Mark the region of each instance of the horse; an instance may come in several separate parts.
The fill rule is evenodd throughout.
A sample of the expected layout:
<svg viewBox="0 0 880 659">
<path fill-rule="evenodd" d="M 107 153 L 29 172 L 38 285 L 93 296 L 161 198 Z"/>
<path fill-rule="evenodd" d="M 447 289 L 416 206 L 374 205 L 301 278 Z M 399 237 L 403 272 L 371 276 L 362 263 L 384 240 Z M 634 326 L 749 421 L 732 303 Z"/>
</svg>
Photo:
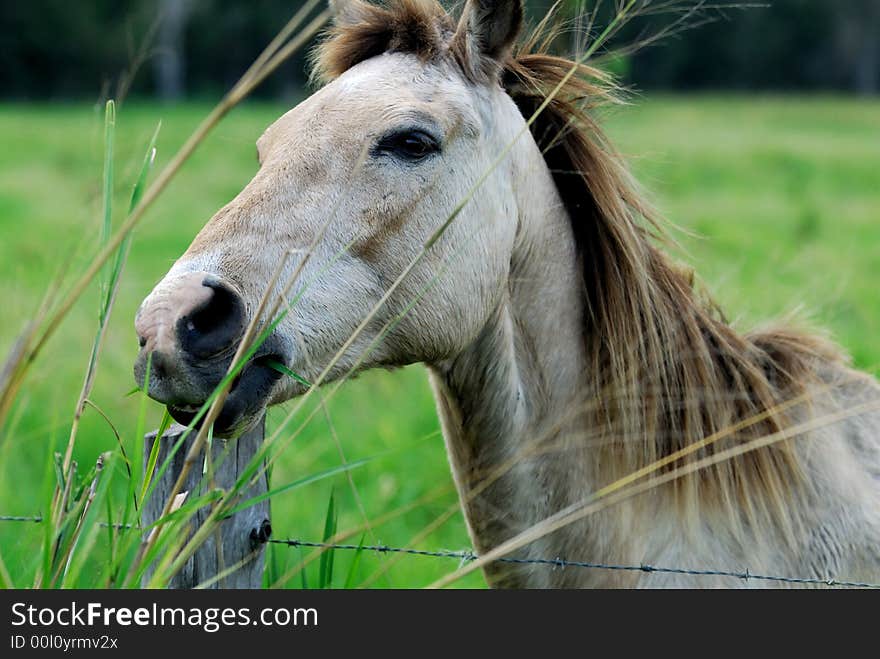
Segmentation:
<svg viewBox="0 0 880 659">
<path fill-rule="evenodd" d="M 134 323 L 140 344 L 134 376 L 142 384 L 150 360 L 148 393 L 185 424 L 222 379 L 265 294 L 283 299 L 287 311 L 239 374 L 215 423 L 215 434 L 234 437 L 253 425 L 267 407 L 303 394 L 308 386 L 270 366 L 277 361 L 309 381 L 331 382 L 371 368 L 426 364 L 455 482 L 474 548 L 481 555 L 531 531 L 513 554 L 520 562 L 488 561 L 482 569 L 492 587 L 736 587 L 786 583 L 641 571 L 555 569 L 530 559 L 708 567 L 821 579 L 880 580 L 880 384 L 852 368 L 842 350 L 821 336 L 779 325 L 749 332 L 735 330 L 686 269 L 666 255 L 663 225 L 594 117 L 596 108 L 614 99 L 614 82 L 594 66 L 548 53 L 547 25 L 522 38 L 522 0 L 468 0 L 456 18 L 434 0 L 391 0 L 382 6 L 351 0 L 334 5 L 334 22 L 312 55 L 319 90 L 271 124 L 257 142 L 259 171 L 240 193 L 214 215 L 140 306 Z M 649 483 L 638 492 L 549 528 L 545 523 L 628 482 Z"/>
</svg>

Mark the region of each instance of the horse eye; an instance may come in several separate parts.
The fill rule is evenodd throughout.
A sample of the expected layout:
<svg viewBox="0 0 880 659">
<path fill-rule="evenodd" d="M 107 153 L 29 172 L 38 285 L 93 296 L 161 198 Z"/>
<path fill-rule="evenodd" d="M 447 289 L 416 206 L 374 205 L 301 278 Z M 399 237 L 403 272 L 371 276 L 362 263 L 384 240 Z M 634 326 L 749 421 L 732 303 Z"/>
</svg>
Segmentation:
<svg viewBox="0 0 880 659">
<path fill-rule="evenodd" d="M 440 151 L 440 145 L 436 139 L 423 131 L 411 130 L 391 134 L 380 139 L 375 150 L 378 154 L 384 154 L 391 155 L 400 159 L 412 162 L 420 161 L 432 154 Z"/>
</svg>

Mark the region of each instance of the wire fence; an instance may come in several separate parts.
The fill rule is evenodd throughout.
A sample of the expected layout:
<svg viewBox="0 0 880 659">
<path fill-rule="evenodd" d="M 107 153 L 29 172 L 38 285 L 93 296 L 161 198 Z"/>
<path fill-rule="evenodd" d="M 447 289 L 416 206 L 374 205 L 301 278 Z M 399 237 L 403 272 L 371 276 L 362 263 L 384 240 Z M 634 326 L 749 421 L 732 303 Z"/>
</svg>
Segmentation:
<svg viewBox="0 0 880 659">
<path fill-rule="evenodd" d="M 646 564 L 633 565 L 606 564 L 560 559 L 502 557 L 494 560 L 501 563 L 543 565 L 554 569 L 577 568 L 584 569 L 676 574 L 681 575 L 731 577 L 744 580 L 769 581 L 794 584 L 871 589 L 880 589 L 880 584 L 837 580 L 833 578 L 820 578 L 776 576 L 752 573 L 747 569 L 743 572 L 709 569 L 694 569 L 658 566 Z M 470 551 L 435 551 L 379 545 L 369 545 L 339 544 L 307 541 L 295 539 L 269 539 L 269 543 L 299 547 L 318 548 L 326 550 L 343 550 L 366 551 L 383 554 L 394 553 L 436 558 L 456 559 L 464 563 L 477 560 L 480 556 Z"/>
<path fill-rule="evenodd" d="M 747 569 L 741 572 L 713 569 L 693 569 L 678 567 L 659 566 L 647 564 L 629 565 L 598 563 L 570 560 L 559 558 L 528 558 L 502 557 L 494 560 L 500 563 L 538 565 L 556 569 L 585 569 L 670 574 L 693 576 L 729 577 L 747 581 L 751 580 L 793 584 L 843 588 L 880 589 L 880 584 L 840 580 L 834 578 L 794 577 L 769 575 L 754 573 Z M 464 564 L 478 559 L 479 555 L 469 551 L 427 550 L 383 545 L 367 545 L 317 542 L 297 539 L 269 539 L 267 543 L 295 548 L 299 547 L 326 550 L 356 551 L 383 554 L 401 554 L 431 558 L 455 559 Z M 0 515 L 0 522 L 24 522 L 39 523 L 43 521 L 43 516 L 22 516 Z M 113 524 L 117 528 L 133 528 L 132 525 Z"/>
<path fill-rule="evenodd" d="M 45 519 L 41 516 L 24 516 L 0 515 L 0 522 L 19 522 L 42 523 Z M 131 524 L 114 523 L 112 526 L 117 529 L 128 529 L 135 528 L 135 525 Z M 100 522 L 99 525 L 106 527 L 110 525 L 105 522 Z"/>
</svg>

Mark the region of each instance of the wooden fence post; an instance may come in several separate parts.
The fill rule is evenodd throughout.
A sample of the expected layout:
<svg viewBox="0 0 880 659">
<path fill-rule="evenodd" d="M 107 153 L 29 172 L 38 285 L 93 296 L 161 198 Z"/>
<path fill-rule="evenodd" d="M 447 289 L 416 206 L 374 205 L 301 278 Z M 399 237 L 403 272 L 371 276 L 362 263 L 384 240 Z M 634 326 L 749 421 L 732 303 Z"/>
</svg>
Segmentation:
<svg viewBox="0 0 880 659">
<path fill-rule="evenodd" d="M 271 533 L 269 501 L 265 500 L 238 513 L 220 523 L 218 531 L 209 537 L 171 580 L 169 587 L 180 589 L 193 588 L 240 562 L 245 561 L 241 567 L 209 586 L 215 588 L 237 589 L 261 587 L 265 558 L 265 544 Z M 214 469 L 215 486 L 225 489 L 230 488 L 259 449 L 264 439 L 265 416 L 254 428 L 235 440 L 213 439 L 212 458 L 216 465 L 228 447 L 228 453 L 220 466 Z M 152 495 L 145 504 L 142 517 L 144 525 L 150 524 L 158 518 L 178 476 L 182 469 L 185 457 L 196 435 L 193 431 L 175 455 L 169 468 L 157 483 Z M 186 428 L 176 424 L 167 430 L 160 440 L 157 465 L 161 465 Z M 188 499 L 204 491 L 209 483 L 201 468 L 194 468 L 190 471 L 182 490 L 188 492 Z M 264 472 L 258 484 L 243 493 L 243 500 L 268 492 L 268 479 Z M 205 506 L 194 516 L 190 532 L 206 519 L 210 511 L 210 506 Z M 144 437 L 144 465 L 156 439 L 156 431 Z M 154 566 L 149 567 L 142 583 L 147 583 L 152 575 Z M 219 538 L 220 552 L 216 549 Z"/>
</svg>

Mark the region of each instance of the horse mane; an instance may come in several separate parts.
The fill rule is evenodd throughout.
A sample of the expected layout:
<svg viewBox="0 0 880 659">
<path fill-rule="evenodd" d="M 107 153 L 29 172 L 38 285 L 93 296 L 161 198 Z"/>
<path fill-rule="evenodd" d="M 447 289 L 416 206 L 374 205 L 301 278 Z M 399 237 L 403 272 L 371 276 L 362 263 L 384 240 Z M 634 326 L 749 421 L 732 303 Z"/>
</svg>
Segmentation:
<svg viewBox="0 0 880 659">
<path fill-rule="evenodd" d="M 645 200 L 624 161 L 608 141 L 594 116 L 596 108 L 618 100 L 620 88 L 597 68 L 548 53 L 557 33 L 546 18 L 503 62 L 499 81 L 528 119 L 558 86 L 558 92 L 530 126 L 568 211 L 581 262 L 585 303 L 584 336 L 590 361 L 587 422 L 592 436 L 601 435 L 596 457 L 603 478 L 612 481 L 684 449 L 701 447 L 663 467 L 667 470 L 712 456 L 739 444 L 776 433 L 810 412 L 809 392 L 818 381 L 818 364 L 843 360 L 836 347 L 817 336 L 778 327 L 741 335 L 727 324 L 717 306 L 695 287 L 692 271 L 677 265 L 658 247 L 664 236 L 661 220 Z M 790 514 L 792 497 L 803 491 L 805 480 L 791 438 L 720 461 L 674 480 L 673 495 L 692 524 L 701 524 L 700 509 L 716 504 L 728 512 L 740 530 L 773 523 L 791 541 L 798 521 Z M 329 81 L 361 61 L 386 52 L 409 52 L 425 60 L 447 57 L 460 62 L 465 56 L 451 39 L 456 23 L 435 0 L 389 0 L 385 7 L 358 3 L 358 20 L 338 23 L 316 50 L 314 73 L 319 80 Z M 476 67 L 462 66 L 463 75 L 472 76 Z"/>
</svg>

